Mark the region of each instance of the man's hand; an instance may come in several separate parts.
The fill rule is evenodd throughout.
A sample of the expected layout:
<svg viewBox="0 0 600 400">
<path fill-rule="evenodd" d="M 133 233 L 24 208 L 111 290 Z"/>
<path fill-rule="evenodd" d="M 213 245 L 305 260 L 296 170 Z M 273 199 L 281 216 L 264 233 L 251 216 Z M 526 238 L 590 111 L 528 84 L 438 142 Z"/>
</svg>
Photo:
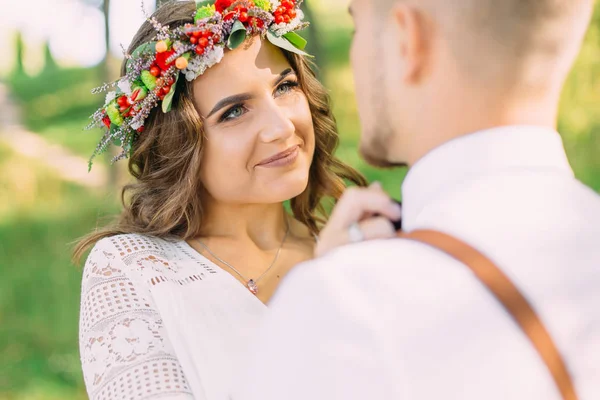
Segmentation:
<svg viewBox="0 0 600 400">
<path fill-rule="evenodd" d="M 327 224 L 320 233 L 318 242 L 315 249 L 315 257 L 321 256 L 334 248 L 357 241 L 356 234 L 360 235 L 362 240 L 393 238 L 396 234 L 392 221 L 398 221 L 401 217 L 401 208 L 382 189 L 380 183 L 375 183 L 367 188 L 359 188 L 353 187 L 346 190 L 333 211 Z"/>
</svg>

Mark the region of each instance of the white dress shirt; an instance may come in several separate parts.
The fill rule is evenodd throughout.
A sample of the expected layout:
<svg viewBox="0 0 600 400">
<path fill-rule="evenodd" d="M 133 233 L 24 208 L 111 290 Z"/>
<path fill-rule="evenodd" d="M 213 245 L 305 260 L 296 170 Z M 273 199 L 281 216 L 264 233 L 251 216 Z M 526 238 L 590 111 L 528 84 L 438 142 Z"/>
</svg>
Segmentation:
<svg viewBox="0 0 600 400">
<path fill-rule="evenodd" d="M 501 399 L 554 400 L 561 399 L 551 377 L 532 345 L 500 304 L 463 264 L 428 246 L 401 238 L 361 243 L 336 249 L 322 258 L 297 266 L 280 287 L 262 324 L 247 369 L 241 373 L 240 382 L 232 396 L 233 400 L 356 399 Z M 540 127 L 519 126 L 491 129 L 455 139 L 431 151 L 411 169 L 403 185 L 403 222 L 405 230 L 430 229 L 442 231 L 465 241 L 488 256 L 510 277 L 536 310 L 563 355 L 581 400 L 600 400 L 600 197 L 575 179 L 567 159 L 560 136 L 554 131 Z"/>
</svg>

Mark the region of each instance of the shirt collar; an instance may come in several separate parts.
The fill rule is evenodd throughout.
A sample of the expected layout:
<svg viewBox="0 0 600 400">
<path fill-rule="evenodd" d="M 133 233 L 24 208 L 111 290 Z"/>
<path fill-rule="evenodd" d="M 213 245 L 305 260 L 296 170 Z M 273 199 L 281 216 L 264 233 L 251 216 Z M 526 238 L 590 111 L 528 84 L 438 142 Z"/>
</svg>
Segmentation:
<svg viewBox="0 0 600 400">
<path fill-rule="evenodd" d="M 443 193 L 468 179 L 474 179 L 507 168 L 549 168 L 573 176 L 573 172 L 566 156 L 561 137 L 556 131 L 549 128 L 532 126 L 508 126 L 481 131 L 456 138 L 432 150 L 417 162 L 410 170 L 402 186 L 403 197 L 403 226 L 408 230 L 413 229 L 418 216 L 428 203 L 438 199 Z"/>
</svg>

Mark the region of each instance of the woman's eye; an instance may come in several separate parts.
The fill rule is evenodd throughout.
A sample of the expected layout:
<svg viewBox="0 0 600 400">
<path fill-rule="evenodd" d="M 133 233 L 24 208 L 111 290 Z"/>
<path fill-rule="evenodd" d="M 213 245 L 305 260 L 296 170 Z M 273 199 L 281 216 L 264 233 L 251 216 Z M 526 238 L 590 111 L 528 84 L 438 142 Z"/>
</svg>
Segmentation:
<svg viewBox="0 0 600 400">
<path fill-rule="evenodd" d="M 299 83 L 294 81 L 289 81 L 282 83 L 276 90 L 276 95 L 281 95 L 286 94 L 292 91 L 299 86 Z"/>
<path fill-rule="evenodd" d="M 224 113 L 220 119 L 222 121 L 228 121 L 236 119 L 240 117 L 244 114 L 245 111 L 242 105 L 237 105 L 228 110 L 226 113 Z"/>
</svg>

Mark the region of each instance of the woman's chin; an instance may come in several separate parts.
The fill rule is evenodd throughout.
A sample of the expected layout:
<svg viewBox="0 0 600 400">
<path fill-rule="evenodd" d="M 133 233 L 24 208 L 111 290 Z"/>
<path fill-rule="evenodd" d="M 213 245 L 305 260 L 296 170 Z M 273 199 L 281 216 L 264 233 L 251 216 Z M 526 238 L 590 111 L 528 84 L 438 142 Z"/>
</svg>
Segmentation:
<svg viewBox="0 0 600 400">
<path fill-rule="evenodd" d="M 302 174 L 290 174 L 287 176 L 283 176 L 271 182 L 264 186 L 263 194 L 269 197 L 269 203 L 280 202 L 286 201 L 296 197 L 303 193 L 308 186 L 308 173 L 304 173 Z"/>
</svg>

